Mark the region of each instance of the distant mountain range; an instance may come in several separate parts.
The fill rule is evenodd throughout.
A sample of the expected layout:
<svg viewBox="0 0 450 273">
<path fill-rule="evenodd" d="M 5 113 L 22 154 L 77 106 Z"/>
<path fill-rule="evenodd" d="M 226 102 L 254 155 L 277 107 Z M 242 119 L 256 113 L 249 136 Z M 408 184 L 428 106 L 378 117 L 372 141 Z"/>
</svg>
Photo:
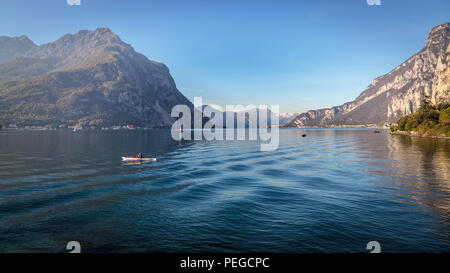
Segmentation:
<svg viewBox="0 0 450 273">
<path fill-rule="evenodd" d="M 279 121 L 280 125 L 284 125 L 289 123 L 301 113 L 279 113 Z"/>
<path fill-rule="evenodd" d="M 192 103 L 178 91 L 168 69 L 164 64 L 149 60 L 143 55 L 136 52 L 130 45 L 125 43 L 115 34 L 106 28 L 99 28 L 94 31 L 82 30 L 75 34 L 67 34 L 54 42 L 38 46 L 25 36 L 11 38 L 4 36 L 0 37 L 0 123 L 23 125 L 45 125 L 54 124 L 103 126 L 128 124 L 137 126 L 158 127 L 170 127 L 174 120 L 170 116 L 172 107 L 178 104 L 185 104 L 192 108 Z"/>
<path fill-rule="evenodd" d="M 429 96 L 432 103 L 448 102 L 450 98 L 450 23 L 445 23 L 432 29 L 427 38 L 426 46 L 419 52 L 387 74 L 375 79 L 354 101 L 330 108 L 310 111 L 301 114 L 285 126 L 288 127 L 328 127 L 350 125 L 378 124 L 388 121 L 394 121 L 403 116 L 417 111 L 425 95 Z"/>
<path fill-rule="evenodd" d="M 270 127 L 279 127 L 283 125 L 287 124 L 294 118 L 299 114 L 297 113 L 278 113 L 272 112 L 269 107 L 267 110 L 266 124 L 260 123 L 260 114 L 262 111 L 258 108 L 253 108 L 249 110 L 233 112 L 221 111 L 211 106 L 215 113 L 222 115 L 223 123 L 222 127 L 226 128 L 227 117 L 231 114 L 234 116 L 234 121 L 235 127 L 243 128 L 244 126 L 247 128 Z M 204 105 L 200 107 L 195 108 L 200 112 L 205 109 L 208 105 Z M 242 114 L 245 114 L 244 119 L 244 124 L 241 123 L 242 119 Z M 204 123 L 208 121 L 208 118 L 204 118 L 203 121 Z M 250 115 L 256 117 L 256 119 L 250 119 Z M 272 117 L 275 118 L 272 123 Z M 237 115 L 241 114 L 241 116 Z"/>
</svg>

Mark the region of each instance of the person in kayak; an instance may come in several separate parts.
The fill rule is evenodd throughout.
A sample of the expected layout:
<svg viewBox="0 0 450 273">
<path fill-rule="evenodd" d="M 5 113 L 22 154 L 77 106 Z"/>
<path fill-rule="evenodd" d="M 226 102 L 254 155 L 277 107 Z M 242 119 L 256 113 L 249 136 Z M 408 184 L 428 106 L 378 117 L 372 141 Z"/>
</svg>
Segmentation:
<svg viewBox="0 0 450 273">
<path fill-rule="evenodd" d="M 144 158 L 143 154 L 140 152 L 139 154 L 138 152 L 137 158 Z"/>
</svg>

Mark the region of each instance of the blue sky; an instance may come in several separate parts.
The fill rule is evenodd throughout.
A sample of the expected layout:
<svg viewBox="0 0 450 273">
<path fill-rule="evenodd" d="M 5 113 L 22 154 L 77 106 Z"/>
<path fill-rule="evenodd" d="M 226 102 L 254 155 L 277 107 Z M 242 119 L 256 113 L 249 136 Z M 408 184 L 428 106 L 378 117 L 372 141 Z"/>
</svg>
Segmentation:
<svg viewBox="0 0 450 273">
<path fill-rule="evenodd" d="M 369 6 L 365 0 L 292 0 L 238 0 L 81 0 L 81 6 L 69 6 L 65 0 L 1 0 L 0 5 L 0 35 L 17 36 L 25 34 L 38 44 L 50 42 L 67 33 L 74 33 L 81 29 L 94 29 L 98 27 L 109 27 L 126 42 L 151 59 L 165 63 L 169 68 L 179 90 L 192 101 L 194 96 L 202 96 L 205 103 L 226 104 L 279 104 L 281 112 L 294 112 L 337 105 L 354 99 L 374 78 L 390 71 L 424 46 L 427 33 L 434 26 L 450 21 L 450 0 L 381 0 L 382 6 Z"/>
</svg>

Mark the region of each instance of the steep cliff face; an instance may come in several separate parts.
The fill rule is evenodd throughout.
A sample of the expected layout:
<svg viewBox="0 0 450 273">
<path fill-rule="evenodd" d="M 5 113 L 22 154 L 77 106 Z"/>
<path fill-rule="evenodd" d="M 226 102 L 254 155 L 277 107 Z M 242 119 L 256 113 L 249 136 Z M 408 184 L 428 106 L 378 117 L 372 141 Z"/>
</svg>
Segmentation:
<svg viewBox="0 0 450 273">
<path fill-rule="evenodd" d="M 54 42 L 31 48 L 17 57 L 0 64 L 0 120 L 4 123 L 16 123 L 25 125 L 60 124 L 69 124 L 80 123 L 88 125 L 110 125 L 129 124 L 152 127 L 166 127 L 171 125 L 173 120 L 170 116 L 171 108 L 178 104 L 192 105 L 177 89 L 168 69 L 164 64 L 149 60 L 143 55 L 136 52 L 130 45 L 125 43 L 115 34 L 106 28 L 100 28 L 94 31 L 83 30 L 75 34 L 68 34 Z"/>
<path fill-rule="evenodd" d="M 429 96 L 432 103 L 446 102 L 450 101 L 450 23 L 446 23 L 432 29 L 428 36 L 425 48 L 387 74 L 377 78 L 353 101 L 345 104 L 327 109 L 313 110 L 301 114 L 286 126 L 289 127 L 326 126 L 345 125 L 357 125 L 381 123 L 387 121 L 394 121 L 400 117 L 417 111 L 424 96 Z"/>
</svg>

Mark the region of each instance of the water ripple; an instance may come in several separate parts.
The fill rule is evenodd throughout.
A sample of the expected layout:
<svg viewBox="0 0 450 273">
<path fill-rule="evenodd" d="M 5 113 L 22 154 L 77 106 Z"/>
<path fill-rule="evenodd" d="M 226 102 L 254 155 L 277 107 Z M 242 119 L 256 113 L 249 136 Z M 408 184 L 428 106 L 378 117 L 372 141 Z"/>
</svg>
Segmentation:
<svg viewBox="0 0 450 273">
<path fill-rule="evenodd" d="M 382 242 L 384 252 L 450 252 L 450 142 L 443 140 L 413 139 L 374 133 L 370 130 L 287 130 L 280 131 L 280 148 L 273 152 L 261 152 L 257 142 L 229 141 L 173 142 L 167 130 L 97 132 L 84 130 L 75 134 L 69 131 L 27 132 L 4 131 L 0 133 L 0 252 L 45 251 L 63 251 L 68 240 L 82 240 L 85 252 L 131 252 L 154 251 L 183 252 L 365 252 L 365 244 L 373 239 Z M 122 164 L 120 157 L 138 152 L 159 158 L 157 162 L 138 165 Z M 307 138 L 301 136 L 306 132 Z"/>
</svg>

